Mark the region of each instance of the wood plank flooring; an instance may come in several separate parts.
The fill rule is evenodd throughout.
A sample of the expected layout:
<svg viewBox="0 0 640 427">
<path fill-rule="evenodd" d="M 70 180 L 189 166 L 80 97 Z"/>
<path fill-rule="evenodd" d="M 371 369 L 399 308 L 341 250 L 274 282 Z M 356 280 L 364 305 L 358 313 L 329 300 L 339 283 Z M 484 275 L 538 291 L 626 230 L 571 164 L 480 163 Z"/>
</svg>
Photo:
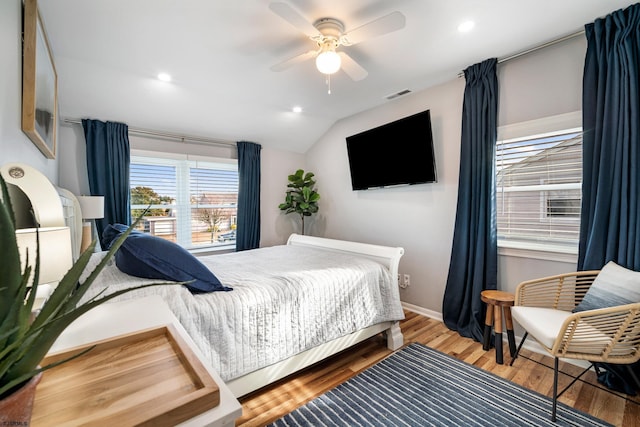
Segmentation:
<svg viewBox="0 0 640 427">
<path fill-rule="evenodd" d="M 392 353 L 387 349 L 382 336 L 377 336 L 329 359 L 242 398 L 243 415 L 235 425 L 245 427 L 265 425 L 277 419 L 341 383 Z M 465 338 L 450 330 L 441 322 L 407 311 L 406 318 L 401 323 L 405 343 L 418 342 L 470 363 L 537 392 L 551 396 L 553 377 L 553 359 L 524 349 L 513 366 L 509 366 L 510 356 L 505 342 L 504 366 L 495 363 L 495 350 L 483 351 L 481 343 Z M 562 395 L 559 401 L 604 420 L 614 425 L 623 427 L 640 426 L 640 396 L 632 397 L 610 391 L 597 383 L 594 372 L 589 372 Z M 564 373 L 576 376 L 583 370 L 575 365 L 560 362 L 560 370 Z M 559 391 L 573 380 L 567 375 L 559 375 Z"/>
</svg>

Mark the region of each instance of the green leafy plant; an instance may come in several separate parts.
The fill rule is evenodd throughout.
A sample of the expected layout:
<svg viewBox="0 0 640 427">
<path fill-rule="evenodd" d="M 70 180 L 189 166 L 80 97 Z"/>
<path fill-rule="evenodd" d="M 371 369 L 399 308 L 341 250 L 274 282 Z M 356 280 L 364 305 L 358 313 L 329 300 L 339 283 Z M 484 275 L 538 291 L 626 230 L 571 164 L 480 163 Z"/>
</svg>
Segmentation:
<svg viewBox="0 0 640 427">
<path fill-rule="evenodd" d="M 318 212 L 318 201 L 321 197 L 315 190 L 316 181 L 313 179 L 314 175 L 311 171 L 306 173 L 301 168 L 292 175 L 288 175 L 288 190 L 286 191 L 285 202 L 279 205 L 279 209 L 285 211 L 286 214 L 293 213 L 300 215 L 302 224 L 302 234 L 304 235 L 304 218 Z"/>
<path fill-rule="evenodd" d="M 33 319 L 32 314 L 38 283 L 40 258 L 38 246 L 33 266 L 29 266 L 28 257 L 33 254 L 28 254 L 24 270 L 22 269 L 15 231 L 15 220 L 6 183 L 0 175 L 2 195 L 0 211 L 0 246 L 3 260 L 0 264 L 0 399 L 8 396 L 34 376 L 43 371 L 70 360 L 79 354 L 55 364 L 39 366 L 55 341 L 68 325 L 84 313 L 101 304 L 131 290 L 158 285 L 157 283 L 135 287 L 115 292 L 105 296 L 99 295 L 79 305 L 83 295 L 124 241 L 136 224 L 132 226 L 116 240 L 99 265 L 80 284 L 80 279 L 94 251 L 95 240 L 79 258 L 58 284 L 37 315 Z"/>
</svg>

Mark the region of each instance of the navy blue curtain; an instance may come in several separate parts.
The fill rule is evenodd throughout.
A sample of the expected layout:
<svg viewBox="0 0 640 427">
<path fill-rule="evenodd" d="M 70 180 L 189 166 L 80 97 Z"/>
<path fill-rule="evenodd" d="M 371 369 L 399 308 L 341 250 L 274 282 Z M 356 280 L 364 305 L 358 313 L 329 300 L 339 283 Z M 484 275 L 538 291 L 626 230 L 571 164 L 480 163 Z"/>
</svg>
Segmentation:
<svg viewBox="0 0 640 427">
<path fill-rule="evenodd" d="M 104 218 L 95 220 L 98 234 L 102 239 L 102 232 L 109 224 L 118 223 L 127 225 L 131 223 L 130 216 L 130 194 L 129 179 L 130 151 L 127 125 L 122 123 L 106 122 L 95 120 L 83 119 L 82 122 L 87 146 L 86 151 L 87 166 L 91 195 L 104 195 Z"/>
<path fill-rule="evenodd" d="M 638 69 L 640 65 L 640 4 L 636 4 L 624 10 L 620 10 L 585 26 L 587 45 L 583 83 L 583 195 L 578 268 L 582 270 L 599 269 L 610 260 L 633 270 L 640 270 L 640 153 L 640 90 Z"/>
<path fill-rule="evenodd" d="M 457 208 L 450 265 L 443 303 L 443 320 L 449 329 L 458 331 L 460 335 L 482 341 L 484 324 L 484 308 L 480 296 L 481 290 L 497 288 L 497 226 L 495 202 L 495 155 L 497 132 L 498 83 L 496 74 L 497 60 L 493 58 L 471 66 L 464 71 L 466 82 L 463 105 L 460 166 Z"/>
<path fill-rule="evenodd" d="M 583 170 L 582 205 L 578 265 L 579 270 L 601 269 L 608 261 L 613 261 L 629 269 L 640 271 L 640 88 L 640 3 L 624 8 L 585 26 L 587 45 L 583 81 Z M 622 369 L 619 365 L 600 365 L 605 371 L 598 377 L 601 382 L 611 388 L 633 394 L 640 386 L 624 379 L 632 377 L 626 367 Z M 634 370 L 640 379 L 640 364 L 636 364 Z"/>
<path fill-rule="evenodd" d="M 261 145 L 255 143 L 244 141 L 237 142 L 238 156 L 239 190 L 238 199 L 237 229 L 236 240 L 236 251 L 240 251 L 258 248 L 260 243 L 260 205 Z"/>
</svg>

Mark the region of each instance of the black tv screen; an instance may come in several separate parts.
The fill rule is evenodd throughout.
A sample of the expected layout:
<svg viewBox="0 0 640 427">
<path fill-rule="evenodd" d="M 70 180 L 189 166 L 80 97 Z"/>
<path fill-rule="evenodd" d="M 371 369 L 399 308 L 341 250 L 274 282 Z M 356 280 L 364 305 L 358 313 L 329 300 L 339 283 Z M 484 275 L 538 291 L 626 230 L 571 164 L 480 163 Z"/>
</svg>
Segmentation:
<svg viewBox="0 0 640 427">
<path fill-rule="evenodd" d="M 348 137 L 346 141 L 353 190 L 362 190 L 366 189 L 400 185 L 407 185 L 437 182 L 430 115 L 431 111 L 427 110 Z"/>
</svg>

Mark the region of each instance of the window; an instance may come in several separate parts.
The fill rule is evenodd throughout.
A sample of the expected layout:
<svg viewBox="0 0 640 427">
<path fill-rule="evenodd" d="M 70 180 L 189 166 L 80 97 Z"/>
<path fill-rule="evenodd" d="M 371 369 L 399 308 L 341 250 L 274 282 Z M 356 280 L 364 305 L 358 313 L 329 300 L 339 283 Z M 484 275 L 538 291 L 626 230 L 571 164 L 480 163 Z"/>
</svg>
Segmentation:
<svg viewBox="0 0 640 427">
<path fill-rule="evenodd" d="M 496 199 L 499 246 L 567 252 L 577 252 L 580 222 L 582 167 L 582 134 L 580 129 L 575 129 L 508 139 L 498 141 L 496 149 Z"/>
<path fill-rule="evenodd" d="M 547 200 L 546 215 L 548 217 L 580 218 L 581 199 L 577 197 L 573 198 L 569 197 L 564 198 L 558 197 L 554 198 L 550 197 Z"/>
<path fill-rule="evenodd" d="M 149 207 L 138 227 L 141 231 L 173 241 L 187 248 L 198 248 L 225 245 L 235 243 L 235 235 L 237 211 L 238 179 L 237 164 L 236 160 L 225 160 L 202 158 L 196 159 L 182 155 L 180 159 L 168 158 L 158 153 L 158 157 L 147 155 L 143 156 L 133 155 L 131 159 L 130 172 L 131 214 L 134 221 Z"/>
</svg>

